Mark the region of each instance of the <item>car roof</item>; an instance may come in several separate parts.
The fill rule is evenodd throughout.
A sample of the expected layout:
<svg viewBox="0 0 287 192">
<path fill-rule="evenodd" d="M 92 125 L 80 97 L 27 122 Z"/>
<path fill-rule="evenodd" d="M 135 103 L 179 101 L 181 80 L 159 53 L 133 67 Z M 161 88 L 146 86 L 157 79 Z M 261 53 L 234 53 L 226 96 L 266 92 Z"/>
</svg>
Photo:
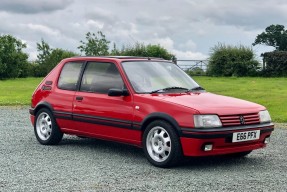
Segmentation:
<svg viewBox="0 0 287 192">
<path fill-rule="evenodd" d="M 158 60 L 164 60 L 166 59 L 155 57 L 147 57 L 131 56 L 76 56 L 71 58 L 96 58 L 94 59 L 99 58 L 107 58 L 122 59 L 145 59 L 149 60 L 153 59 Z"/>
<path fill-rule="evenodd" d="M 164 58 L 148 57 L 130 56 L 73 56 L 75 57 L 66 58 L 61 61 L 62 62 L 67 62 L 84 61 L 94 61 L 107 62 L 118 61 L 116 62 L 129 61 L 159 61 L 163 62 L 163 61 L 167 62 L 171 62 L 173 61 L 162 59 Z"/>
</svg>

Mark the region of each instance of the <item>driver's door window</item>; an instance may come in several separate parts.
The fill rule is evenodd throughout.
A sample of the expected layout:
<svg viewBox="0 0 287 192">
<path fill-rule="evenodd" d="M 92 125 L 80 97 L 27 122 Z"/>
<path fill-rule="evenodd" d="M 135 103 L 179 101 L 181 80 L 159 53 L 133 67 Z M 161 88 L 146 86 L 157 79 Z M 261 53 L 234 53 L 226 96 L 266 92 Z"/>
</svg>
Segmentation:
<svg viewBox="0 0 287 192">
<path fill-rule="evenodd" d="M 115 64 L 111 63 L 110 63 L 89 62 L 87 65 L 85 70 L 83 76 L 81 84 L 80 91 L 87 92 L 93 92 L 98 93 L 107 94 L 109 89 L 114 88 L 122 89 L 123 87 L 123 82 L 119 72 Z"/>
</svg>

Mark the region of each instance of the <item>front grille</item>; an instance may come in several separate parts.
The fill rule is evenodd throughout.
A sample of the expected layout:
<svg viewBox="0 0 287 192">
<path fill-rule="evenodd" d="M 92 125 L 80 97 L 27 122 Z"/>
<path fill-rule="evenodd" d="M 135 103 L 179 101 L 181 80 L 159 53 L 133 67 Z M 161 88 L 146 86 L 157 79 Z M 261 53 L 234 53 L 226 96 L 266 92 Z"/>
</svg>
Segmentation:
<svg viewBox="0 0 287 192">
<path fill-rule="evenodd" d="M 241 114 L 235 115 L 224 115 L 220 116 L 220 120 L 221 120 L 223 128 L 224 127 L 230 126 L 247 125 L 254 124 L 258 124 L 260 123 L 259 114 L 257 113 L 254 113 L 250 114 L 245 114 L 239 115 Z"/>
</svg>

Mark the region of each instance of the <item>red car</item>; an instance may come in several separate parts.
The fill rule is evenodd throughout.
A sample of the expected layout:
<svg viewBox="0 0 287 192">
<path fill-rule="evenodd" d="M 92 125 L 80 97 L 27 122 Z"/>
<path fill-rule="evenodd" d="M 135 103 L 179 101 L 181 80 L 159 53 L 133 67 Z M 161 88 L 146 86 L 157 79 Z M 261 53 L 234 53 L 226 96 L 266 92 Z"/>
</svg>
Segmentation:
<svg viewBox="0 0 287 192">
<path fill-rule="evenodd" d="M 152 58 L 128 57 L 74 57 L 63 60 L 46 76 L 33 93 L 30 114 L 36 137 L 41 144 L 52 145 L 60 142 L 64 134 L 71 134 L 84 137 L 90 137 L 124 143 L 142 147 L 149 162 L 157 167 L 168 167 L 176 164 L 184 156 L 206 156 L 228 154 L 235 156 L 245 156 L 253 150 L 265 147 L 269 141 L 271 133 L 274 129 L 270 116 L 266 108 L 260 105 L 246 101 L 207 92 L 175 64 L 169 61 Z"/>
</svg>

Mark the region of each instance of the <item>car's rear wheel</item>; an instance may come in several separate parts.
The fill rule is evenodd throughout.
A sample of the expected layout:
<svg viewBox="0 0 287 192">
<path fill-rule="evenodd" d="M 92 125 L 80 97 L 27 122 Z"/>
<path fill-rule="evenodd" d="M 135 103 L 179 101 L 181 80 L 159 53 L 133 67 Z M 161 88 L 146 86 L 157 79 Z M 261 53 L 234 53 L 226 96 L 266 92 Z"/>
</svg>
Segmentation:
<svg viewBox="0 0 287 192">
<path fill-rule="evenodd" d="M 36 118 L 34 126 L 34 131 L 37 139 L 41 144 L 46 145 L 51 145 L 58 144 L 61 140 L 63 136 L 63 134 L 60 130 L 56 123 L 55 119 L 49 109 L 43 108 L 38 111 L 36 115 Z"/>
<path fill-rule="evenodd" d="M 164 121 L 160 120 L 156 120 L 149 124 L 146 129 L 143 136 L 143 141 L 144 151 L 147 158 L 150 163 L 158 167 L 169 167 L 174 165 L 181 159 L 182 155 L 182 151 L 180 143 L 179 138 L 172 126 L 168 123 Z"/>
</svg>

